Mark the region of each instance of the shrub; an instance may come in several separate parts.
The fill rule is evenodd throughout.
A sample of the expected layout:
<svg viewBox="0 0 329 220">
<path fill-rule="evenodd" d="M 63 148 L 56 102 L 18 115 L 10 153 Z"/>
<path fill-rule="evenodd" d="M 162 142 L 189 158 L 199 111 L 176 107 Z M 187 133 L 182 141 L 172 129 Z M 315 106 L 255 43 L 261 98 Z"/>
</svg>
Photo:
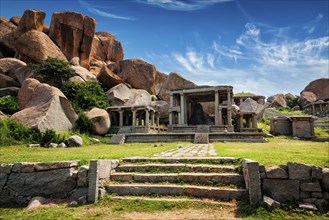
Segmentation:
<svg viewBox="0 0 329 220">
<path fill-rule="evenodd" d="M 291 97 L 293 96 L 287 96 L 286 98 L 286 102 L 288 107 L 292 108 L 298 105 L 298 100 L 299 96 Z"/>
<path fill-rule="evenodd" d="M 6 96 L 1 98 L 0 99 L 0 111 L 1 111 L 6 114 L 13 114 L 18 111 L 19 111 L 19 107 L 17 97 L 11 96 Z"/>
<path fill-rule="evenodd" d="M 71 68 L 69 63 L 55 58 L 48 57 L 48 58 L 41 63 L 39 64 L 32 64 L 30 65 L 35 72 L 37 77 L 38 78 L 42 81 L 53 85 L 57 87 L 61 86 L 63 82 L 67 81 L 69 78 L 74 76 L 75 75 L 75 71 Z"/>
<path fill-rule="evenodd" d="M 61 90 L 69 100 L 70 100 L 73 107 L 76 112 L 87 111 L 95 107 L 101 108 L 105 108 L 109 106 L 110 105 L 110 101 L 106 99 L 106 95 L 98 81 L 88 81 L 86 82 L 76 83 L 72 82 L 64 83 L 62 87 L 61 86 Z"/>
<path fill-rule="evenodd" d="M 46 145 L 51 142 L 59 143 L 63 141 L 64 141 L 64 137 L 62 137 L 54 131 L 50 129 L 46 130 L 45 132 L 41 132 L 38 130 L 24 125 L 10 118 L 2 118 L 4 119 L 0 119 L 0 145 L 10 145 L 33 142 L 34 143 L 39 143 L 42 145 Z"/>
<path fill-rule="evenodd" d="M 79 112 L 78 116 L 79 116 L 76 122 L 76 130 L 77 130 L 81 133 L 90 133 L 92 132 L 91 127 L 91 123 L 89 119 L 84 112 Z"/>
</svg>

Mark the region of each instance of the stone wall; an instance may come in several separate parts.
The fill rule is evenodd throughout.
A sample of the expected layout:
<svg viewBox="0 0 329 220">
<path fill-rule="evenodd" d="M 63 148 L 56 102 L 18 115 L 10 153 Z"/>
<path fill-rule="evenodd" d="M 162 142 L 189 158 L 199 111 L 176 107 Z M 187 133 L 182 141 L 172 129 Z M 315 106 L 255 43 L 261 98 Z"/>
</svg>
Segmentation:
<svg viewBox="0 0 329 220">
<path fill-rule="evenodd" d="M 0 206 L 4 206 L 14 204 L 24 205 L 28 203 L 31 198 L 37 196 L 41 196 L 51 198 L 68 198 L 77 199 L 82 196 L 86 195 L 88 184 L 87 177 L 88 179 L 88 168 L 83 166 L 78 169 L 78 161 L 63 161 L 59 162 L 38 162 L 40 163 L 23 162 L 12 164 L 0 164 Z"/>
<path fill-rule="evenodd" d="M 269 206 L 274 205 L 278 207 L 282 203 L 298 203 L 300 207 L 306 207 L 312 210 L 318 210 L 322 211 L 329 210 L 329 168 L 324 168 L 305 164 L 290 162 L 285 165 L 275 166 L 267 168 L 263 166 L 259 166 L 257 162 L 248 160 L 244 160 L 242 165 L 247 188 L 249 192 L 250 203 L 254 205 L 259 204 L 263 201 Z M 259 192 L 260 190 L 263 197 L 259 196 Z"/>
</svg>

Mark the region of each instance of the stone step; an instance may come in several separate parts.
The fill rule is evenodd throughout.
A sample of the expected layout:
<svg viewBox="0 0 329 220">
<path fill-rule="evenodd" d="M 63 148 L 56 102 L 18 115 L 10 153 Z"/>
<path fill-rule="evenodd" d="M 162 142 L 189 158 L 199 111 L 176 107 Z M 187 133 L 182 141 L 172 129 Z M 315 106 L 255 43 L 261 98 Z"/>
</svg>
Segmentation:
<svg viewBox="0 0 329 220">
<path fill-rule="evenodd" d="M 244 180 L 243 176 L 238 174 L 222 173 L 221 174 L 217 173 L 162 173 L 158 174 L 128 173 L 113 173 L 111 176 L 111 181 L 127 182 L 150 183 L 181 183 L 207 185 L 218 186 L 227 186 L 244 187 Z"/>
<path fill-rule="evenodd" d="M 199 199 L 187 197 L 177 197 L 179 196 L 173 197 L 164 197 L 166 196 L 159 197 L 139 196 L 114 196 L 110 197 L 113 199 L 124 200 L 134 200 L 153 201 L 158 201 L 177 202 L 184 202 L 197 203 L 212 204 L 216 204 L 231 207 L 233 207 L 237 204 L 230 202 L 226 202 L 214 200 L 215 199 L 199 198 Z"/>
<path fill-rule="evenodd" d="M 156 162 L 167 163 L 198 163 L 217 164 L 234 164 L 239 163 L 239 159 L 232 157 L 172 157 L 168 158 L 164 157 L 150 157 L 152 158 L 144 157 L 131 157 L 129 158 L 124 158 L 123 157 L 122 162 L 127 163 L 138 163 L 147 162 L 152 163 Z"/>
<path fill-rule="evenodd" d="M 200 186 L 178 185 L 171 185 L 135 184 L 116 184 L 114 185 L 109 185 L 105 187 L 108 193 L 113 194 L 120 196 L 146 196 L 150 195 L 163 196 L 186 196 L 200 198 L 208 198 L 227 201 L 232 200 L 240 200 L 244 199 L 248 192 L 244 189 L 237 189 L 214 187 Z"/>
<path fill-rule="evenodd" d="M 237 167 L 233 165 L 222 165 L 200 164 L 184 164 L 181 163 L 177 164 L 126 164 L 120 165 L 114 169 L 118 172 L 147 172 L 151 173 L 158 172 L 164 172 L 168 173 L 169 172 L 173 173 L 176 172 L 201 172 L 206 173 L 204 172 L 210 173 L 208 172 L 219 173 L 233 173 L 237 171 Z"/>
</svg>

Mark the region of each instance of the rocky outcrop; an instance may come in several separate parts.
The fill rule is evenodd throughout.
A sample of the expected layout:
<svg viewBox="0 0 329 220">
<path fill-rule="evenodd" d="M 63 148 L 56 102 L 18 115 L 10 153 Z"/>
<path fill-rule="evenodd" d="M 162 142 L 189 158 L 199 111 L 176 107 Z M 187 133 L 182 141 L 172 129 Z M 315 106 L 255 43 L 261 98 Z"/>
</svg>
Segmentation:
<svg viewBox="0 0 329 220">
<path fill-rule="evenodd" d="M 0 17 L 0 24 L 4 22 L 8 22 L 9 21 L 5 18 L 1 16 Z"/>
<path fill-rule="evenodd" d="M 9 21 L 5 21 L 0 24 L 0 53 L 1 53 L 3 57 L 13 57 L 15 54 L 14 41 L 15 43 L 14 37 L 13 35 L 17 28 L 14 24 Z"/>
<path fill-rule="evenodd" d="M 97 76 L 97 78 L 105 88 L 109 89 L 121 83 L 125 83 L 124 82 L 119 76 L 115 74 L 109 69 L 105 66 L 102 66 Z"/>
<path fill-rule="evenodd" d="M 15 114 L 11 117 L 18 121 L 29 126 L 37 128 L 41 131 L 45 131 L 47 129 L 52 129 L 56 131 L 60 131 L 69 130 L 74 127 L 77 116 L 72 107 L 70 103 L 65 96 L 60 90 L 56 88 L 40 82 L 38 80 L 29 78 L 25 80 L 19 92 L 18 97 L 20 111 Z"/>
<path fill-rule="evenodd" d="M 191 116 L 189 120 L 189 124 L 194 125 L 213 125 L 214 123 L 214 122 L 208 114 L 204 112 L 201 104 L 199 103 L 197 103 L 192 106 L 192 111 Z"/>
<path fill-rule="evenodd" d="M 140 59 L 132 59 L 128 60 L 120 61 L 120 71 L 118 74 L 122 79 L 133 87 L 133 88 L 146 90 L 148 92 L 153 95 L 156 95 L 156 89 L 155 84 L 156 74 L 157 72 L 155 66 L 144 61 Z"/>
<path fill-rule="evenodd" d="M 155 86 L 155 95 L 159 95 L 160 92 L 162 88 L 164 83 L 167 79 L 168 75 L 158 71 L 156 73 L 155 84 L 154 82 Z"/>
<path fill-rule="evenodd" d="M 15 35 L 15 39 L 16 39 L 23 34 L 29 31 L 34 30 L 42 32 L 44 27 L 44 20 L 46 15 L 45 12 L 37 10 L 25 10 L 23 15 L 20 19 L 18 25 Z"/>
<path fill-rule="evenodd" d="M 11 78 L 16 79 L 16 77 L 15 73 L 16 69 L 20 68 L 21 67 L 26 67 L 26 63 L 23 62 L 17 59 L 13 58 L 3 58 L 1 59 L 0 60 L 0 73 L 4 74 L 11 77 Z"/>
<path fill-rule="evenodd" d="M 121 61 L 124 57 L 124 53 L 123 48 L 120 42 L 116 40 L 114 36 L 107 32 L 97 32 L 96 35 L 93 40 L 92 45 L 92 49 L 90 57 L 95 59 L 104 61 L 107 60 L 117 62 Z"/>
<path fill-rule="evenodd" d="M 94 134 L 99 135 L 104 135 L 109 131 L 111 123 L 110 122 L 110 118 L 108 113 L 106 110 L 98 108 L 94 108 L 91 110 L 86 114 L 89 119 L 91 123 L 91 127 Z"/>
<path fill-rule="evenodd" d="M 89 57 L 91 52 L 92 46 L 92 42 L 94 37 L 95 31 L 96 22 L 93 18 L 83 15 L 79 13 L 68 11 L 58 12 L 53 13 L 52 17 L 49 31 L 49 35 L 53 41 L 57 44 L 68 60 L 70 60 L 74 57 L 80 57 L 80 65 L 88 69 L 89 69 Z"/>
<path fill-rule="evenodd" d="M 67 60 L 64 55 L 61 51 L 52 41 L 47 35 L 42 32 L 33 30 L 27 32 L 17 39 L 15 46 L 16 49 L 18 53 L 19 59 L 28 62 L 38 62 L 36 63 L 42 62 L 42 61 L 47 59 L 48 57 L 57 58 L 61 60 L 67 61 Z"/>
<path fill-rule="evenodd" d="M 10 18 L 10 23 L 11 21 L 14 25 L 18 26 L 19 22 L 20 22 L 21 16 L 14 16 Z"/>
<path fill-rule="evenodd" d="M 18 68 L 15 70 L 15 77 L 19 82 L 22 85 L 24 81 L 28 78 L 33 76 L 34 72 L 34 71 L 27 66 L 23 66 Z"/>
<path fill-rule="evenodd" d="M 251 98 L 250 97 L 245 100 L 245 101 L 240 104 L 239 108 L 241 113 L 256 113 L 258 119 L 261 119 L 265 108 L 264 105 L 262 105 L 257 102 Z"/>
<path fill-rule="evenodd" d="M 160 99 L 169 102 L 170 97 L 169 96 L 168 92 L 173 89 L 181 89 L 194 88 L 197 86 L 194 83 L 188 80 L 187 80 L 180 75 L 176 73 L 170 73 L 163 84 L 159 94 L 158 95 Z"/>
<path fill-rule="evenodd" d="M 285 98 L 285 95 L 283 94 L 278 94 L 268 97 L 267 102 L 269 102 L 268 108 L 269 107 L 278 107 L 276 108 L 282 107 L 286 107 L 287 105 Z"/>
<path fill-rule="evenodd" d="M 73 68 L 76 74 L 77 75 L 83 79 L 84 81 L 97 80 L 96 76 L 89 72 L 86 68 L 79 66 L 71 66 L 72 70 Z"/>
<path fill-rule="evenodd" d="M 130 89 L 124 84 L 120 84 L 116 86 L 107 91 L 106 95 L 108 99 L 112 101 L 111 105 L 116 106 L 120 106 L 122 105 L 131 106 L 150 105 L 151 101 L 151 96 L 147 91 L 138 89 Z"/>
<path fill-rule="evenodd" d="M 320 78 L 322 79 L 318 79 L 311 82 L 301 91 L 300 96 L 298 101 L 299 103 L 302 107 L 308 104 L 309 103 L 314 102 L 320 100 L 326 101 L 329 100 L 329 78 Z"/>
<path fill-rule="evenodd" d="M 14 79 L 6 75 L 0 73 L 0 88 L 13 87 L 20 87 L 19 83 L 14 80 Z"/>
</svg>

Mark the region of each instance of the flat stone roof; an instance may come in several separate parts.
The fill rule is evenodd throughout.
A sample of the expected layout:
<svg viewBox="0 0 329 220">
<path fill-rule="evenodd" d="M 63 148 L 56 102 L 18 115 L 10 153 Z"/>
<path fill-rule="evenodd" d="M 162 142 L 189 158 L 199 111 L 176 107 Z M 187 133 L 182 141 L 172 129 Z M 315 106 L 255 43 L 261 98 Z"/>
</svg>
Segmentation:
<svg viewBox="0 0 329 220">
<path fill-rule="evenodd" d="M 233 87 L 232 86 L 222 85 L 220 86 L 199 86 L 194 88 L 186 89 L 175 89 L 170 91 L 169 93 L 172 94 L 179 94 L 183 93 L 185 94 L 202 93 L 207 93 L 217 91 L 225 91 L 229 90 L 232 91 L 233 89 Z"/>
</svg>

